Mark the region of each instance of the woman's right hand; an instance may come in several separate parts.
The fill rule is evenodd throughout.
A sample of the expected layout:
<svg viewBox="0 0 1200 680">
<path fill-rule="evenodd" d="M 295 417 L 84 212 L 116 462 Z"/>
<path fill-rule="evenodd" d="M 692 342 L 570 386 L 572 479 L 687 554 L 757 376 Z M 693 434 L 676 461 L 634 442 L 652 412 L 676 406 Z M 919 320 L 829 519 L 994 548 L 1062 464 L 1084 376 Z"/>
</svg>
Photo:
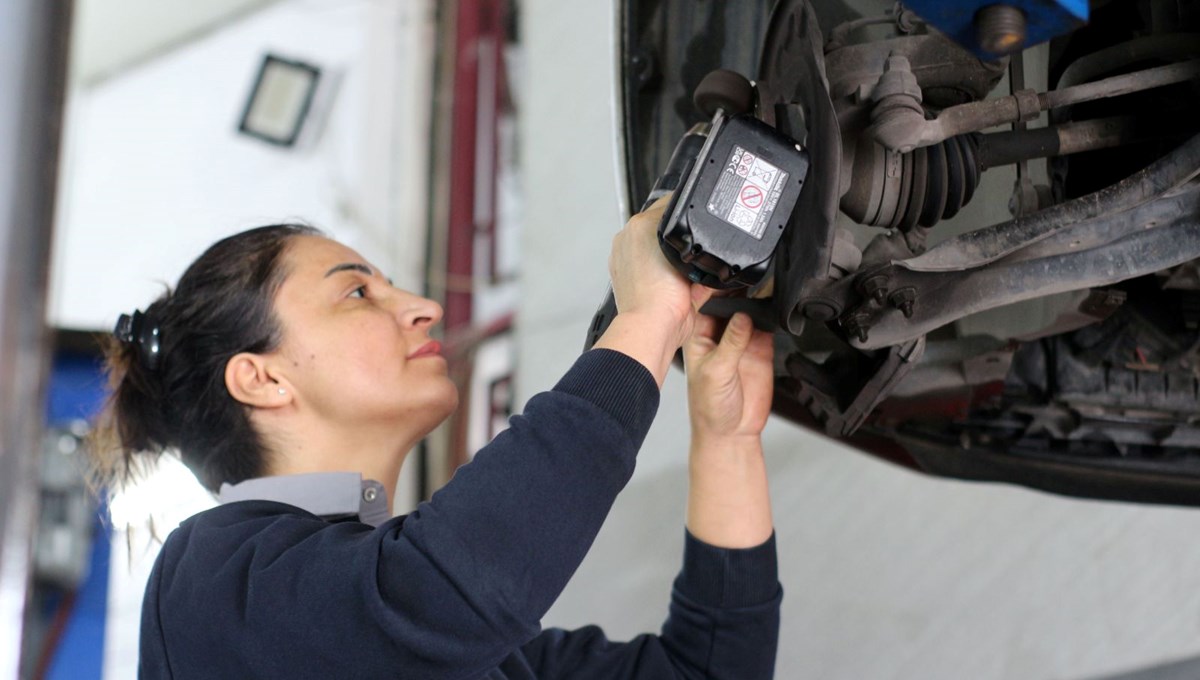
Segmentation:
<svg viewBox="0 0 1200 680">
<path fill-rule="evenodd" d="M 653 373 L 661 386 L 674 353 L 691 334 L 699 307 L 711 296 L 711 291 L 700 286 L 694 286 L 673 268 L 664 255 L 658 242 L 657 229 L 670 198 L 669 194 L 661 198 L 645 211 L 632 217 L 621 231 L 614 237 L 609 262 L 610 275 L 618 314 L 595 347 L 620 351 L 640 361 Z"/>
<path fill-rule="evenodd" d="M 644 212 L 634 215 L 614 238 L 609 261 L 610 276 L 619 314 L 645 314 L 678 331 L 677 349 L 690 335 L 695 318 L 690 283 L 673 268 L 664 255 L 658 242 L 657 229 L 672 195 L 668 194 L 659 199 Z"/>
</svg>

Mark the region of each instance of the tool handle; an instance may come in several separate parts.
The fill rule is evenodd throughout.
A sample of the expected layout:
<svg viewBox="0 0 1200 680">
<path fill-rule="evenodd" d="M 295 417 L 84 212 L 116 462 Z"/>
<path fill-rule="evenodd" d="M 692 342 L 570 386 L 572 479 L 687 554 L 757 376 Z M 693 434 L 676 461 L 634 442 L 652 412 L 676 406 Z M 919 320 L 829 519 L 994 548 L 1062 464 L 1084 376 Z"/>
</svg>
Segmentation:
<svg viewBox="0 0 1200 680">
<path fill-rule="evenodd" d="M 685 183 L 693 161 L 698 156 L 707 135 L 707 126 L 697 125 L 688 131 L 676 145 L 665 171 L 656 181 L 641 208 L 643 212 L 661 197 L 676 190 Z M 610 284 L 603 301 L 593 316 L 583 348 L 585 352 L 591 349 L 608 328 L 617 313 L 617 308 L 614 295 Z M 664 214 L 664 220 L 670 215 Z"/>
<path fill-rule="evenodd" d="M 584 353 L 592 348 L 608 328 L 617 313 L 617 308 L 613 291 L 610 284 L 603 301 L 594 314 L 584 346 Z"/>
</svg>

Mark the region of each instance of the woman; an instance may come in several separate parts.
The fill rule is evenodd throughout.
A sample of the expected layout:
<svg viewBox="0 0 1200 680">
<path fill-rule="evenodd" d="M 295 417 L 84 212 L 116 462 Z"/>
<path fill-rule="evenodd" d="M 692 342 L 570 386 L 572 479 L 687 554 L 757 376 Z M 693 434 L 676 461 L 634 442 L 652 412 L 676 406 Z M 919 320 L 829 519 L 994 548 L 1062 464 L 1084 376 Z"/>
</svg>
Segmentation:
<svg viewBox="0 0 1200 680">
<path fill-rule="evenodd" d="M 166 539 L 147 587 L 141 631 L 140 676 L 147 678 L 767 678 L 773 674 L 780 594 L 760 435 L 768 415 L 772 388 L 771 336 L 755 331 L 743 314 L 733 318 L 718 343 L 714 320 L 696 314 L 709 293 L 690 286 L 663 260 L 654 234 L 664 203 L 631 220 L 614 240 L 610 266 L 619 312 L 595 349 L 583 355 L 551 391 L 535 396 L 507 430 L 458 471 L 452 481 L 408 516 L 391 518 L 387 506 L 407 452 L 453 411 L 458 399 L 437 344 L 428 335 L 443 313 L 436 303 L 396 289 L 358 254 L 306 227 L 282 225 L 246 231 L 216 243 L 187 269 L 175 290 L 119 323 L 109 361 L 114 392 L 102 426 L 116 441 L 102 467 L 114 482 L 128 476 L 138 457 L 173 448 L 223 504 L 188 519 Z M 631 470 L 657 406 L 658 392 L 678 347 L 685 347 L 692 435 L 685 557 L 662 634 L 613 644 L 597 628 L 540 631 L 539 621 L 578 567 Z"/>
</svg>

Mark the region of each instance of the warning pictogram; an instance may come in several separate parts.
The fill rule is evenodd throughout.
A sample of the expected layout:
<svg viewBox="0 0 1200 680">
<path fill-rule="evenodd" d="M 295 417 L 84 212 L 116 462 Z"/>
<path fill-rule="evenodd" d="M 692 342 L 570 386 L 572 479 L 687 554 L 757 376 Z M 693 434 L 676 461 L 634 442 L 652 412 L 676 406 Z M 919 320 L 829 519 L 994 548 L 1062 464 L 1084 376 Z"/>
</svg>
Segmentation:
<svg viewBox="0 0 1200 680">
<path fill-rule="evenodd" d="M 740 200 L 742 204 L 751 209 L 755 210 L 761 206 L 763 202 L 764 196 L 763 190 L 754 185 L 745 185 L 740 194 Z"/>
<path fill-rule="evenodd" d="M 735 145 L 707 201 L 708 212 L 756 239 L 762 238 L 773 218 L 774 213 L 789 174 L 769 162 Z"/>
</svg>

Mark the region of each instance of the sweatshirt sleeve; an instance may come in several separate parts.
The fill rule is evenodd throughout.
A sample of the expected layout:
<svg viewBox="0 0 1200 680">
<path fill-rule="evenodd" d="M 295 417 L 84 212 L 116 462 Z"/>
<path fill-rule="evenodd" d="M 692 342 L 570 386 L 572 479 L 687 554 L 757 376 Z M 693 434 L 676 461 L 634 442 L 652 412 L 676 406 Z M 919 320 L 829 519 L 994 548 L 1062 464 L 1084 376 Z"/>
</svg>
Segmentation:
<svg viewBox="0 0 1200 680">
<path fill-rule="evenodd" d="M 330 524 L 308 514 L 268 511 L 273 504 L 255 501 L 239 514 L 222 505 L 208 520 L 187 525 L 186 537 L 166 542 L 159 573 L 150 627 L 161 627 L 164 648 L 174 650 L 178 668 L 241 668 L 241 677 L 383 677 L 430 678 L 470 677 L 494 666 L 540 632 L 539 622 L 583 559 L 617 495 L 631 476 L 636 454 L 658 407 L 658 388 L 648 370 L 619 352 L 594 350 L 583 355 L 555 388 L 528 401 L 525 415 L 512 418 L 510 428 L 459 469 L 451 481 L 408 516 L 391 520 L 375 529 L 355 522 Z"/>
<path fill-rule="evenodd" d="M 779 630 L 779 611 L 783 592 L 778 582 L 775 536 L 759 546 L 746 549 L 722 549 L 704 543 L 686 533 L 683 566 L 674 583 L 668 617 L 659 635 L 643 635 L 624 643 L 610 642 L 599 628 L 592 626 L 573 631 L 548 629 L 523 649 L 542 680 L 692 679 L 731 680 L 768 680 L 773 677 Z"/>
</svg>

